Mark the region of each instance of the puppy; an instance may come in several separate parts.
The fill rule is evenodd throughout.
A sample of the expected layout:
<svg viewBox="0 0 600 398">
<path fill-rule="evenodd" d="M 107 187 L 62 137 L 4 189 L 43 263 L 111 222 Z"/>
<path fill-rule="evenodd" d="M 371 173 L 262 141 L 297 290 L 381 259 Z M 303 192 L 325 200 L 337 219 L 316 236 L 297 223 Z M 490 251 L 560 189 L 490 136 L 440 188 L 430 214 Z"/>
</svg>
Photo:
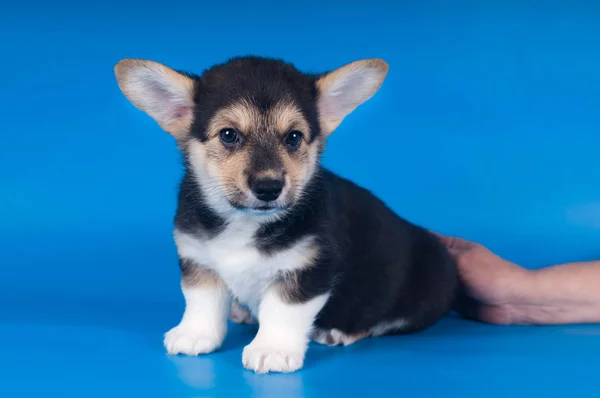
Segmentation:
<svg viewBox="0 0 600 398">
<path fill-rule="evenodd" d="M 219 349 L 225 337 L 233 297 L 237 320 L 246 323 L 255 318 L 259 325 L 255 338 L 243 349 L 242 366 L 257 372 L 291 372 L 302 368 L 309 341 L 330 345 L 347 345 L 365 337 L 421 331 L 439 320 L 450 309 L 457 285 L 457 265 L 438 239 L 426 230 L 398 216 L 369 191 L 323 168 L 319 162 L 327 138 L 348 114 L 375 94 L 387 75 L 388 65 L 380 59 L 359 60 L 323 74 L 305 74 L 290 64 L 276 59 L 251 56 L 234 58 L 194 76 L 149 60 L 123 59 L 114 68 L 120 90 L 132 104 L 152 117 L 161 127 L 175 137 L 183 155 L 185 170 L 180 187 L 174 234 L 180 264 L 185 308 L 180 324 L 165 334 L 164 344 L 169 354 L 203 355 Z"/>
</svg>

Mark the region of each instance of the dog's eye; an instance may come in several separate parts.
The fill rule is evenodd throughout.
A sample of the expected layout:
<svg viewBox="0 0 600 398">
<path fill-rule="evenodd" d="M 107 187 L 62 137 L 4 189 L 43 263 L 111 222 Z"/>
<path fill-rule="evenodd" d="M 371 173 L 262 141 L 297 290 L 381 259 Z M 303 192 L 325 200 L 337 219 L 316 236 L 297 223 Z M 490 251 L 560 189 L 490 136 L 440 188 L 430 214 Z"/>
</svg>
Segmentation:
<svg viewBox="0 0 600 398">
<path fill-rule="evenodd" d="M 238 135 L 236 131 L 232 128 L 225 128 L 220 131 L 219 135 L 222 142 L 229 145 L 236 143 L 238 140 Z"/>
<path fill-rule="evenodd" d="M 301 143 L 303 138 L 303 134 L 299 131 L 293 130 L 288 133 L 285 138 L 285 144 L 293 148 L 297 148 Z"/>
</svg>

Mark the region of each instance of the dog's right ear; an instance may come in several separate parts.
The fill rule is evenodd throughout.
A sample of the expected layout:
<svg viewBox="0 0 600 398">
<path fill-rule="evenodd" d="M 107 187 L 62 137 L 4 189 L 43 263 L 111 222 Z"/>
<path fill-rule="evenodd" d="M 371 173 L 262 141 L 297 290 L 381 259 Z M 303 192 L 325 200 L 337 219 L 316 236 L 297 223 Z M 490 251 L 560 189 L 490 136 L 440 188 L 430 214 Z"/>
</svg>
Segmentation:
<svg viewBox="0 0 600 398">
<path fill-rule="evenodd" d="M 193 120 L 194 94 L 195 80 L 180 73 L 162 64 L 152 61 L 137 59 L 122 59 L 114 68 L 116 77 L 119 87 L 128 100 L 135 106 L 149 115 L 166 131 L 178 139 L 183 138 L 189 131 Z"/>
</svg>

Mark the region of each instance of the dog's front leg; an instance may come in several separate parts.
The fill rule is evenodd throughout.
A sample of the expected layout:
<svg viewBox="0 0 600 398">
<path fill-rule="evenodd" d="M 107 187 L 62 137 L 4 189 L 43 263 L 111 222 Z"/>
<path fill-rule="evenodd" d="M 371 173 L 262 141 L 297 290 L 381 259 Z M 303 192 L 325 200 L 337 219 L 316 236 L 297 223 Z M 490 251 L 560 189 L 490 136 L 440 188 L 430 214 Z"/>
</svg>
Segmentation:
<svg viewBox="0 0 600 398">
<path fill-rule="evenodd" d="M 287 299 L 286 295 L 281 286 L 275 285 L 266 290 L 261 302 L 258 313 L 259 329 L 253 341 L 244 349 L 242 359 L 244 367 L 258 373 L 277 372 L 293 372 L 303 367 L 305 354 L 308 346 L 309 338 L 315 318 L 327 301 L 328 295 L 324 294 L 300 302 Z"/>
<path fill-rule="evenodd" d="M 164 344 L 169 354 L 180 354 L 193 355 L 206 354 L 214 351 L 220 347 L 225 337 L 227 330 L 227 320 L 229 313 L 231 299 L 226 285 L 216 273 L 188 259 L 181 259 L 182 278 L 181 285 L 185 301 L 185 310 L 180 323 L 165 334 Z"/>
</svg>

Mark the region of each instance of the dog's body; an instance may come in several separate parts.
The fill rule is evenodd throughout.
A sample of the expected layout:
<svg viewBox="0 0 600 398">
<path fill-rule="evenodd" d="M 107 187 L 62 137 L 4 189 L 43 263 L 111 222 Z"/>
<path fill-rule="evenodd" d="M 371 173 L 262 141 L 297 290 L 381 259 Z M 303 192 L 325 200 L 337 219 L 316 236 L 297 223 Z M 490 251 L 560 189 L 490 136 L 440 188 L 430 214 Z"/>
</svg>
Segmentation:
<svg viewBox="0 0 600 398">
<path fill-rule="evenodd" d="M 152 116 L 179 141 L 187 169 L 181 184 L 174 234 L 180 260 L 186 309 L 180 324 L 165 335 L 165 345 L 169 353 L 200 354 L 217 350 L 225 337 L 232 296 L 251 311 L 247 314 L 234 302 L 235 316 L 243 322 L 256 318 L 260 326 L 257 336 L 243 351 L 243 365 L 258 372 L 297 370 L 302 367 L 309 337 L 320 344 L 346 345 L 364 337 L 420 331 L 434 323 L 450 309 L 458 281 L 454 260 L 434 235 L 396 215 L 370 192 L 318 165 L 325 139 L 350 112 L 376 92 L 387 73 L 387 65 L 379 60 L 358 61 L 324 75 L 307 75 L 280 61 L 246 56 L 212 68 L 199 77 L 180 73 L 151 61 L 125 60 L 115 67 L 120 88 L 135 105 Z"/>
</svg>

